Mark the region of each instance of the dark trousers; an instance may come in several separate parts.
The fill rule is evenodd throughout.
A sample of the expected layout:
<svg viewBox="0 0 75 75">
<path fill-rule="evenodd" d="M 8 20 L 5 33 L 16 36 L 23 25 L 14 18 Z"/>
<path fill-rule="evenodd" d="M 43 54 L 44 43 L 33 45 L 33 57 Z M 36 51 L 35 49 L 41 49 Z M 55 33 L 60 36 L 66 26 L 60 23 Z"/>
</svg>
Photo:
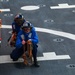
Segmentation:
<svg viewBox="0 0 75 75">
<path fill-rule="evenodd" d="M 19 48 L 15 48 L 10 55 L 11 59 L 13 59 L 15 61 L 19 59 L 17 58 L 19 58 L 23 55 L 24 51 L 22 46 L 21 48 L 17 49 Z M 33 44 L 33 48 L 32 52 L 34 60 L 34 63 L 36 61 L 37 53 L 37 47 L 39 47 L 35 44 Z"/>
</svg>

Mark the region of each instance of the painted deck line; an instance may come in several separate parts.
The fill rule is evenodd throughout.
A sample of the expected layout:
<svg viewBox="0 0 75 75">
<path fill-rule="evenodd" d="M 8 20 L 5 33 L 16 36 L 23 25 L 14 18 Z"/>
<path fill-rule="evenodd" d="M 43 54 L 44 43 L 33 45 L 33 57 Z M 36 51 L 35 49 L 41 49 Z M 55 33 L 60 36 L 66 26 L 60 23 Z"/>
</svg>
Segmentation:
<svg viewBox="0 0 75 75">
<path fill-rule="evenodd" d="M 71 59 L 69 55 L 56 55 L 55 52 L 46 52 L 48 53 L 43 53 L 43 57 L 37 57 L 38 59 L 38 61 L 42 61 L 51 60 L 58 60 L 67 59 Z"/>
<path fill-rule="evenodd" d="M 50 6 L 51 9 L 62 9 L 71 8 L 75 8 L 75 5 L 68 5 L 68 3 L 64 3 L 62 4 L 58 4 L 58 6 Z"/>
<path fill-rule="evenodd" d="M 75 34 L 68 33 L 66 32 L 58 31 L 50 29 L 40 28 L 36 27 L 36 31 L 47 33 L 56 35 L 68 38 L 72 40 L 75 40 Z"/>
<path fill-rule="evenodd" d="M 3 13 L 4 12 L 10 11 L 10 9 L 0 9 Z"/>
<path fill-rule="evenodd" d="M 71 59 L 69 55 L 56 55 L 55 52 L 46 52 L 48 53 L 43 53 L 43 56 L 41 57 L 37 57 L 37 60 L 40 61 L 53 60 L 61 60 L 65 59 L 63 60 L 70 59 Z M 12 58 L 11 60 L 10 55 L 1 55 L 0 58 L 0 64 L 7 63 L 12 63 L 23 62 L 23 59 L 21 58 L 17 61 L 12 61 Z"/>
<path fill-rule="evenodd" d="M 52 34 L 64 37 L 68 38 L 72 40 L 75 40 L 75 34 L 73 34 L 66 32 L 58 31 L 50 29 L 43 28 L 35 27 L 36 31 L 41 32 Z M 11 29 L 11 25 L 2 25 L 2 29 L 3 28 Z"/>
<path fill-rule="evenodd" d="M 20 8 L 23 10 L 36 10 L 40 8 L 39 6 L 29 5 L 31 6 L 24 6 Z"/>
</svg>

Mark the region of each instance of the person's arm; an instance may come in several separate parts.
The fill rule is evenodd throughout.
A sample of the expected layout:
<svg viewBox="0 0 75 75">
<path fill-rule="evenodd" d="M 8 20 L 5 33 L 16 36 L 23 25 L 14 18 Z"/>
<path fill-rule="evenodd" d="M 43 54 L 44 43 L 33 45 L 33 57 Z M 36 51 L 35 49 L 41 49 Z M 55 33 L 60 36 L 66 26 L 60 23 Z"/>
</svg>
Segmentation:
<svg viewBox="0 0 75 75">
<path fill-rule="evenodd" d="M 32 38 L 31 39 L 32 43 L 36 43 L 37 44 L 39 42 L 37 33 L 34 29 L 32 32 Z"/>
<path fill-rule="evenodd" d="M 12 33 L 16 33 L 16 29 L 14 21 L 12 24 Z"/>
<path fill-rule="evenodd" d="M 16 48 L 21 48 L 22 46 L 22 42 L 21 35 L 19 33 L 17 36 L 16 44 Z"/>
</svg>

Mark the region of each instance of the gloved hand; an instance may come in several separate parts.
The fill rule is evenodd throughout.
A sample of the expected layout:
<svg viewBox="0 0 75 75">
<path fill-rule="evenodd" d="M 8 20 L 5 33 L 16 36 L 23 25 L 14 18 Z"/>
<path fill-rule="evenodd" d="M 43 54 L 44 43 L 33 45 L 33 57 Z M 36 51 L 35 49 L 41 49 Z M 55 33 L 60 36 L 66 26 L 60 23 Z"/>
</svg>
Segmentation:
<svg viewBox="0 0 75 75">
<path fill-rule="evenodd" d="M 22 44 L 24 45 L 26 43 L 25 40 L 22 40 Z"/>
</svg>

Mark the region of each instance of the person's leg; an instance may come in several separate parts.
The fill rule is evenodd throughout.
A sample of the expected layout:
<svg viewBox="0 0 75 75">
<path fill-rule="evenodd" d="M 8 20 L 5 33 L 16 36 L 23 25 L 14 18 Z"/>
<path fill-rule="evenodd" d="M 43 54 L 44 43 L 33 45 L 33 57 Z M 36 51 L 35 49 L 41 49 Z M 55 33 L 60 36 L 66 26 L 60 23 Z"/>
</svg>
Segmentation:
<svg viewBox="0 0 75 75">
<path fill-rule="evenodd" d="M 23 52 L 23 47 L 22 47 L 19 49 L 15 48 L 10 55 L 11 59 L 13 59 L 13 61 L 17 61 L 19 57 L 20 58 L 22 56 Z"/>
<path fill-rule="evenodd" d="M 37 47 L 39 47 L 35 44 L 33 44 L 33 48 L 32 52 L 34 61 L 34 65 L 35 67 L 39 67 L 38 63 L 37 62 Z"/>
</svg>

